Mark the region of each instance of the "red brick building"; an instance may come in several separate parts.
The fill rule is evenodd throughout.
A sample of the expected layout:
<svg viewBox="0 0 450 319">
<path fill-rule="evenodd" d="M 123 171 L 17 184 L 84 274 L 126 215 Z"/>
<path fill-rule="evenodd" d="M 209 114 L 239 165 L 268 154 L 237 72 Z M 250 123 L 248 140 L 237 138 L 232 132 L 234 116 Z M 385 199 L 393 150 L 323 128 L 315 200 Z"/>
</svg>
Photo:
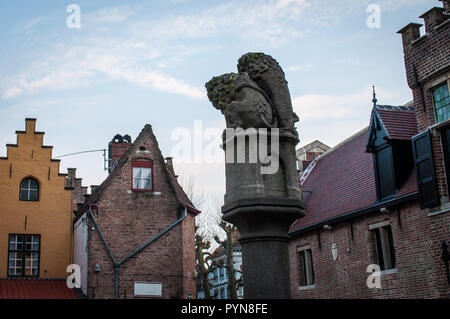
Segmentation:
<svg viewBox="0 0 450 319">
<path fill-rule="evenodd" d="M 305 216 L 292 225 L 290 233 L 293 238 L 290 245 L 291 289 L 293 298 L 450 298 L 449 252 L 447 247 L 450 243 L 450 205 L 449 201 L 450 173 L 450 0 L 444 0 L 444 8 L 433 8 L 421 16 L 425 21 L 425 34 L 420 36 L 420 24 L 411 23 L 398 32 L 402 35 L 408 85 L 413 90 L 413 105 L 401 106 L 379 106 L 374 96 L 374 106 L 368 127 L 319 157 L 307 178 L 303 180 L 302 189 L 306 207 Z"/>
<path fill-rule="evenodd" d="M 92 194 L 80 208 L 74 223 L 75 241 L 75 263 L 81 267 L 81 290 L 90 298 L 125 298 L 148 297 L 171 298 L 188 298 L 196 296 L 196 288 L 194 276 L 195 264 L 195 232 L 194 217 L 198 213 L 176 180 L 171 163 L 164 160 L 150 125 L 146 125 L 133 143 L 130 137 L 117 135 L 109 145 L 110 162 L 109 167 L 110 174 L 104 182 L 93 190 Z"/>
</svg>

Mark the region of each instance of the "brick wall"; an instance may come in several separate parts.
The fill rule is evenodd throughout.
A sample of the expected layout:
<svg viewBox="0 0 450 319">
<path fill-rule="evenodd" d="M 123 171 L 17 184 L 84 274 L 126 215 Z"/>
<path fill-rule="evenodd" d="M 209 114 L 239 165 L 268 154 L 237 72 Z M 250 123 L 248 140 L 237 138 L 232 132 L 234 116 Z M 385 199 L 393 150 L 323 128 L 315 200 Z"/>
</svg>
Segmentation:
<svg viewBox="0 0 450 319">
<path fill-rule="evenodd" d="M 183 250 L 183 293 L 182 298 L 187 298 L 189 294 L 194 298 L 196 297 L 196 289 L 197 285 L 193 275 L 196 266 L 195 249 L 195 223 L 194 216 L 188 213 L 186 220 L 182 225 L 182 236 L 181 238 Z"/>
<path fill-rule="evenodd" d="M 118 159 L 120 159 L 130 147 L 132 145 L 131 143 L 121 142 L 111 142 L 109 146 L 109 152 L 108 157 L 109 155 L 109 169 L 111 170 Z"/>
<path fill-rule="evenodd" d="M 320 249 L 316 230 L 295 238 L 291 242 L 289 247 L 291 271 L 291 290 L 293 298 L 449 298 L 450 292 L 440 251 L 441 241 L 450 239 L 450 230 L 448 226 L 450 221 L 450 216 L 449 212 L 427 217 L 427 211 L 422 211 L 417 201 L 399 207 L 399 213 L 395 210 L 383 213 L 377 212 L 353 220 L 353 239 L 351 233 L 350 222 L 343 222 L 332 226 L 332 230 L 320 230 Z M 369 289 L 366 284 L 367 279 L 370 274 L 366 272 L 368 265 L 375 263 L 374 244 L 368 225 L 388 220 L 392 228 L 396 262 L 396 272 L 382 276 L 381 289 Z M 297 246 L 311 245 L 315 277 L 315 287 L 307 290 L 299 290 L 299 275 Z M 331 247 L 332 243 L 337 243 L 338 257 L 335 262 L 332 257 Z"/>
<path fill-rule="evenodd" d="M 412 23 L 398 32 L 402 35 L 403 43 L 404 59 L 407 79 L 407 83 L 412 90 L 418 125 L 418 130 L 420 133 L 436 123 L 436 117 L 433 104 L 432 91 L 435 87 L 450 80 L 450 22 L 449 15 L 444 13 L 444 9 L 435 7 L 426 12 L 420 17 L 424 19 L 426 33 L 420 37 L 419 29 L 421 25 Z M 439 192 L 443 202 L 447 202 L 449 194 L 446 179 L 440 134 L 437 130 L 432 138 L 434 155 Z"/>
<path fill-rule="evenodd" d="M 163 167 L 164 161 L 160 159 L 156 143 L 147 131 L 143 131 L 130 150 L 129 158 L 123 165 L 117 168 L 107 186 L 103 190 L 97 203 L 99 216 L 95 216 L 116 260 L 119 261 L 183 216 L 184 212 L 169 185 L 167 177 Z M 190 213 L 186 219 L 122 265 L 119 272 L 119 298 L 134 298 L 134 281 L 146 281 L 162 283 L 163 298 L 186 298 L 188 293 L 196 295 L 193 273 L 195 265 L 194 253 L 194 218 Z M 92 230 L 92 221 L 90 221 L 89 246 L 89 282 L 88 297 L 93 298 L 114 298 L 114 273 L 113 264 L 110 259 L 97 232 Z M 131 163 L 134 158 L 149 158 L 153 160 L 154 192 L 131 192 Z M 100 264 L 101 272 L 95 272 L 95 264 Z M 145 151 L 140 150 L 144 146 Z"/>
<path fill-rule="evenodd" d="M 333 225 L 331 230 L 310 231 L 294 238 L 289 247 L 291 271 L 291 289 L 293 298 L 450 298 L 450 292 L 440 248 L 443 241 L 450 239 L 450 211 L 445 205 L 429 210 L 422 210 L 418 201 L 398 206 L 389 212 L 375 212 L 355 219 L 351 222 L 343 222 Z M 419 30 L 421 24 L 411 23 L 398 32 L 402 35 L 405 64 L 408 85 L 412 90 L 419 132 L 435 126 L 436 120 L 432 96 L 432 90 L 437 86 L 450 80 L 450 20 L 442 8 L 432 8 L 420 17 L 425 21 L 426 34 L 421 36 Z M 388 221 L 392 229 L 396 261 L 396 270 L 382 274 L 381 289 L 368 288 L 366 282 L 369 275 L 366 271 L 368 265 L 375 263 L 375 243 L 369 226 L 382 221 Z M 448 201 L 448 192 L 441 139 L 439 129 L 434 129 L 432 141 L 436 174 L 442 204 Z M 299 289 L 299 266 L 297 246 L 311 245 L 315 276 L 315 286 Z M 333 243 L 337 244 L 338 259 L 333 261 L 331 248 Z M 444 4 L 448 9 L 450 1 L 446 0 Z"/>
</svg>

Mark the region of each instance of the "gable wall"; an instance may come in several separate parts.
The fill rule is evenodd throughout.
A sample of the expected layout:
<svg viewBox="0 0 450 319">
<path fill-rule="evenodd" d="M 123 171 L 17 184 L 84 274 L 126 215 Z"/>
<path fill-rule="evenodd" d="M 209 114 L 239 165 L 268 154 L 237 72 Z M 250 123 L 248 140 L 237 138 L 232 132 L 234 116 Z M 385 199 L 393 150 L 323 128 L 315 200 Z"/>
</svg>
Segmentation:
<svg viewBox="0 0 450 319">
<path fill-rule="evenodd" d="M 52 148 L 48 146 L 43 146 L 44 133 L 35 132 L 36 119 L 26 119 L 26 131 L 17 131 L 17 145 L 7 145 L 7 158 L 0 158 L 0 277 L 7 277 L 8 244 L 9 234 L 29 234 L 41 236 L 40 264 L 39 277 L 46 278 L 67 278 L 66 268 L 72 261 L 73 248 L 72 225 L 72 195 L 70 190 L 65 189 L 65 175 L 59 173 L 59 161 L 52 160 Z M 39 184 L 39 201 L 19 201 L 19 194 L 20 183 L 27 177 L 33 177 Z"/>
<path fill-rule="evenodd" d="M 149 132 L 144 132 L 133 145 L 128 159 L 123 166 L 116 168 L 117 172 L 103 192 L 100 199 L 97 203 L 99 217 L 95 216 L 117 262 L 168 227 L 184 214 L 169 185 L 163 167 L 164 163 L 160 159 L 157 150 L 157 145 L 153 143 Z M 163 298 L 178 298 L 183 297 L 183 276 L 189 276 L 188 272 L 183 269 L 183 257 L 182 224 L 178 225 L 142 251 L 127 261 L 120 267 L 119 280 L 119 298 L 133 298 L 135 281 L 144 281 L 159 282 L 163 284 Z M 97 232 L 91 230 L 89 236 L 89 283 L 88 296 L 92 298 L 114 298 L 114 268 Z M 154 192 L 131 192 L 131 186 L 132 173 L 131 168 L 131 162 L 133 158 L 143 156 L 151 158 L 153 162 Z M 143 145 L 150 153 L 135 152 Z M 100 264 L 101 272 L 95 272 L 95 264 Z M 183 223 L 191 223 L 193 228 L 193 219 L 183 221 Z M 196 291 L 191 291 L 194 296 Z M 192 246 L 194 241 L 192 237 Z"/>
</svg>

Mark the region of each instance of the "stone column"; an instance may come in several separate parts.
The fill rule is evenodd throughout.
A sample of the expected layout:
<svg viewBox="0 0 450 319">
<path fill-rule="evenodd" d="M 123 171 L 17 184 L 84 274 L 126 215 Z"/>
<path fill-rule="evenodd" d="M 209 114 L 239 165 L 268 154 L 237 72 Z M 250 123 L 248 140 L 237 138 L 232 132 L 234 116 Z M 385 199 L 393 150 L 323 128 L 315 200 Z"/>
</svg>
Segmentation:
<svg viewBox="0 0 450 319">
<path fill-rule="evenodd" d="M 299 140 L 294 125 L 298 118 L 293 110 L 285 76 L 281 68 L 273 58 L 262 53 L 248 53 L 239 59 L 238 66 L 239 73 L 230 73 L 215 77 L 206 84 L 208 96 L 214 107 L 220 110 L 225 116 L 227 127 L 223 136 L 223 145 L 226 161 L 226 192 L 222 209 L 223 219 L 237 226 L 240 234 L 239 241 L 242 248 L 244 297 L 248 299 L 266 299 L 270 298 L 285 299 L 290 298 L 290 276 L 288 246 L 290 239 L 288 233 L 290 225 L 297 219 L 303 216 L 303 207 L 296 166 L 295 147 Z"/>
<path fill-rule="evenodd" d="M 254 199 L 249 199 L 236 202 L 232 204 L 223 206 L 224 219 L 238 227 L 240 233 L 239 242 L 242 248 L 244 295 L 246 299 L 290 299 L 290 275 L 288 251 L 289 236 L 287 232 L 293 221 L 302 216 L 303 207 L 298 200 Z"/>
<path fill-rule="evenodd" d="M 234 162 L 226 163 L 226 181 L 227 191 L 225 197 L 225 204 L 222 208 L 223 219 L 237 226 L 240 235 L 239 240 L 242 250 L 244 295 L 245 299 L 290 299 L 290 276 L 288 246 L 290 238 L 288 232 L 290 225 L 297 219 L 303 216 L 303 205 L 300 199 L 299 188 L 291 198 L 284 179 L 284 163 L 287 159 L 278 158 L 280 166 L 276 173 L 264 175 L 260 173 L 262 165 L 260 161 L 256 163 L 237 163 L 237 157 Z M 239 152 L 244 152 L 246 159 L 249 160 L 249 150 L 258 150 L 258 146 L 250 145 L 252 132 L 247 132 L 248 138 L 245 145 L 239 145 L 235 137 L 239 133 L 224 141 L 224 150 L 227 151 L 226 143 L 233 143 L 235 158 Z M 298 141 L 291 139 L 286 139 L 282 137 L 280 141 L 280 153 L 283 154 L 282 148 L 293 148 Z M 260 137 L 258 131 L 254 131 L 259 137 L 252 140 L 258 142 Z M 269 151 L 271 140 L 269 137 Z"/>
</svg>

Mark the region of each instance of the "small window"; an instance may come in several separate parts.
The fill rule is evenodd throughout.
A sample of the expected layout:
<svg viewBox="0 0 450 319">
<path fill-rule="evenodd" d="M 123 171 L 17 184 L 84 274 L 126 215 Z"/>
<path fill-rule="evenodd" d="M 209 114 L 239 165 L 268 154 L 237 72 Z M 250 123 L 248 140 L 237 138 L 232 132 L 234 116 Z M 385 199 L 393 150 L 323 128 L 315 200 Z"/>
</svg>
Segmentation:
<svg viewBox="0 0 450 319">
<path fill-rule="evenodd" d="M 20 185 L 20 190 L 19 199 L 22 201 L 38 201 L 39 199 L 39 187 L 38 183 L 34 179 L 28 178 L 24 180 L 23 180 Z"/>
<path fill-rule="evenodd" d="M 299 267 L 299 286 L 307 286 L 314 285 L 314 274 L 312 254 L 311 248 L 305 247 L 298 249 Z"/>
<path fill-rule="evenodd" d="M 9 236 L 8 259 L 8 276 L 12 276 L 35 277 L 39 276 L 39 267 L 40 245 L 40 235 L 21 235 L 11 234 Z"/>
<path fill-rule="evenodd" d="M 436 114 L 436 121 L 439 122 L 446 121 L 444 120 L 450 119 L 450 103 L 449 90 L 447 82 L 444 83 L 444 84 L 440 86 L 433 90 L 433 101 Z"/>
<path fill-rule="evenodd" d="M 153 191 L 153 171 L 152 162 L 148 161 L 137 161 L 132 163 L 132 189 L 136 191 Z"/>
<path fill-rule="evenodd" d="M 374 244 L 375 252 L 375 263 L 379 265 L 381 270 L 387 270 L 395 268 L 396 264 L 394 246 L 393 242 L 392 229 L 390 225 L 385 225 L 383 226 L 375 227 L 371 229 Z"/>
</svg>

